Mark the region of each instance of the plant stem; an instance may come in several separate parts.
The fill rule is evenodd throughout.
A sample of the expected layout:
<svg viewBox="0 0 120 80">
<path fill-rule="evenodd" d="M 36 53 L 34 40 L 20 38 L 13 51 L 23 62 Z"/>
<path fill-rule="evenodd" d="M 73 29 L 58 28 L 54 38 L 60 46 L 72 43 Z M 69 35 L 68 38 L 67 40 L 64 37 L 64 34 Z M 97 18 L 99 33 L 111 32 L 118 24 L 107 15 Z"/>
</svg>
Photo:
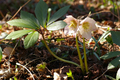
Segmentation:
<svg viewBox="0 0 120 80">
<path fill-rule="evenodd" d="M 77 36 L 76 37 L 76 45 L 79 58 L 80 62 L 81 69 L 84 75 L 84 72 L 85 74 L 83 63 L 82 59 L 79 48 Z"/>
<path fill-rule="evenodd" d="M 80 65 L 74 62 L 63 59 L 55 55 L 53 52 L 50 50 L 49 46 L 47 44 L 44 37 L 43 34 L 42 34 L 43 40 L 46 47 L 48 50 L 53 56 L 59 60 L 68 63 L 75 65 L 80 68 Z M 42 32 L 41 32 L 42 33 Z"/>
<path fill-rule="evenodd" d="M 86 52 L 85 43 L 85 39 L 83 37 L 83 42 L 84 54 L 84 60 L 86 72 L 88 72 L 88 68 L 87 61 Z"/>
<path fill-rule="evenodd" d="M 49 8 L 48 11 L 47 23 L 48 23 L 50 18 L 51 8 Z"/>
<path fill-rule="evenodd" d="M 74 77 L 72 75 L 72 80 L 74 80 Z"/>
</svg>

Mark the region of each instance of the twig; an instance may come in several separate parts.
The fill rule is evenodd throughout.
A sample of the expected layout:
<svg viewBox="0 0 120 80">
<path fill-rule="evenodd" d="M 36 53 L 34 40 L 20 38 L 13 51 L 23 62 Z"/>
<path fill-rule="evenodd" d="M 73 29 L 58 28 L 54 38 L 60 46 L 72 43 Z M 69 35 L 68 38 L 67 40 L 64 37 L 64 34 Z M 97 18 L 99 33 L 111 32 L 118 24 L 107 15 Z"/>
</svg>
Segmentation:
<svg viewBox="0 0 120 80">
<path fill-rule="evenodd" d="M 17 46 L 20 40 L 19 38 L 19 40 L 15 45 L 10 54 L 8 62 L 9 70 L 10 73 L 10 59 L 13 54 L 13 53 L 15 50 L 15 49 Z"/>
<path fill-rule="evenodd" d="M 93 80 L 97 80 L 105 74 L 108 70 L 106 70 L 103 74 Z"/>
<path fill-rule="evenodd" d="M 32 0 L 28 0 L 25 4 L 23 4 L 13 16 L 10 20 L 14 18 L 18 13 L 27 3 L 31 1 Z"/>
<path fill-rule="evenodd" d="M 3 19 L 5 17 L 0 9 L 0 14 L 2 17 Z"/>
<path fill-rule="evenodd" d="M 36 58 L 38 59 L 35 59 L 31 61 L 24 66 L 26 66 L 31 63 L 35 61 L 40 59 L 41 58 Z"/>
<path fill-rule="evenodd" d="M 91 68 L 94 68 L 92 67 L 98 64 L 99 63 L 94 64 L 93 66 L 89 67 L 89 71 Z"/>
<path fill-rule="evenodd" d="M 96 12 L 94 13 L 90 13 L 92 14 L 88 16 L 90 17 L 93 16 L 97 14 L 104 13 L 105 12 L 110 13 L 115 17 L 120 20 L 120 18 L 112 12 L 111 11 L 107 11 L 103 10 L 103 11 Z M 82 16 L 84 16 L 85 17 L 89 15 L 87 14 L 86 14 Z M 79 15 L 78 18 L 79 20 Z"/>
<path fill-rule="evenodd" d="M 21 63 L 16 63 L 16 65 L 21 66 L 27 70 L 33 78 L 33 80 L 35 80 L 34 76 L 32 74 L 29 69 L 28 69 L 23 65 L 19 64 Z"/>
</svg>

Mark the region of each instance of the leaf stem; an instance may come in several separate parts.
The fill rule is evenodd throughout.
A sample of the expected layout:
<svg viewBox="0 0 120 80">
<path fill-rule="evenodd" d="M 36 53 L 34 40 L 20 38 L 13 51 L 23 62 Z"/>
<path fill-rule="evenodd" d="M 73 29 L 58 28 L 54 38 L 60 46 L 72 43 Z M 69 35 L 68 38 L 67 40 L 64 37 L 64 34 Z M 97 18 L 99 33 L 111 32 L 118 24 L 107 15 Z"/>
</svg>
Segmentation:
<svg viewBox="0 0 120 80">
<path fill-rule="evenodd" d="M 80 68 L 80 65 L 74 62 L 63 59 L 57 56 L 52 52 L 47 44 L 43 35 L 44 34 L 42 34 L 43 40 L 46 47 L 51 54 L 56 58 L 61 61 L 75 65 Z M 39 32 L 41 33 L 43 32 Z"/>
<path fill-rule="evenodd" d="M 88 72 L 88 68 L 87 61 L 86 53 L 85 44 L 85 39 L 83 37 L 83 43 L 84 55 L 84 59 L 86 72 Z"/>
<path fill-rule="evenodd" d="M 79 58 L 80 62 L 81 69 L 84 75 L 84 72 L 85 74 L 83 63 L 82 59 L 79 48 L 77 36 L 76 37 L 76 45 Z"/>
<path fill-rule="evenodd" d="M 48 8 L 48 12 L 47 23 L 48 23 L 50 19 L 50 14 L 51 16 L 50 12 L 51 14 L 51 8 Z"/>
</svg>

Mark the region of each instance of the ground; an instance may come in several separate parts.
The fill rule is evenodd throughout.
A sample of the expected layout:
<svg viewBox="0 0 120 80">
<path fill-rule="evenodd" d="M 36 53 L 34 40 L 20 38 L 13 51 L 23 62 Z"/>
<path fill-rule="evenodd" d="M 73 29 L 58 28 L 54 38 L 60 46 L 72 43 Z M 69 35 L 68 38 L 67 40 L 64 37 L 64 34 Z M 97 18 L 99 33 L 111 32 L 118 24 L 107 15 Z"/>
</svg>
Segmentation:
<svg viewBox="0 0 120 80">
<path fill-rule="evenodd" d="M 115 58 L 104 60 L 100 59 L 100 60 L 93 54 L 94 52 L 98 54 L 99 57 L 111 51 L 119 51 L 119 46 L 113 43 L 114 47 L 107 42 L 108 41 L 101 42 L 97 42 L 100 47 L 95 46 L 95 41 L 90 42 L 89 45 L 91 46 L 88 46 L 88 40 L 86 40 L 86 48 L 89 52 L 88 51 L 87 56 L 89 72 L 84 75 L 82 73 L 81 68 L 77 67 L 74 65 L 62 62 L 53 57 L 48 51 L 45 46 L 42 42 L 42 38 L 40 34 L 39 39 L 40 40 L 38 40 L 33 47 L 31 47 L 27 49 L 24 48 L 23 41 L 22 39 L 12 40 L 5 40 L 1 38 L 0 39 L 0 45 L 3 51 L 3 54 L 2 59 L 0 62 L 0 79 L 3 80 L 10 80 L 10 78 L 16 80 L 33 80 L 33 76 L 36 80 L 53 80 L 53 78 L 56 74 L 57 79 L 54 78 L 56 80 L 67 80 L 63 77 L 65 77 L 67 72 L 69 72 L 69 68 L 72 72 L 73 76 L 75 80 L 114 80 L 109 78 L 109 76 L 114 77 L 115 79 L 118 68 L 113 69 L 111 70 L 107 70 L 108 63 Z M 115 31 L 119 31 L 120 25 L 119 18 L 120 16 L 115 13 L 116 10 L 114 9 L 112 5 L 108 5 L 107 7 L 101 8 L 99 7 L 102 2 L 97 1 L 92 4 L 86 1 L 81 2 L 83 1 L 75 0 L 76 1 L 69 3 L 65 3 L 64 1 L 64 5 L 62 2 L 56 1 L 51 2 L 46 0 L 46 2 L 49 6 L 53 8 L 53 13 L 58 9 L 66 5 L 71 4 L 71 6 L 66 15 L 72 15 L 78 19 L 82 20 L 83 19 L 87 16 L 90 11 L 91 11 L 91 13 L 90 17 L 96 20 L 98 30 L 94 32 L 93 32 L 92 36 L 97 40 L 102 36 L 104 32 L 108 30 Z M 63 30 L 53 31 L 52 34 L 50 33 L 44 29 L 41 31 L 45 33 L 44 35 L 48 45 L 53 52 L 56 52 L 56 55 L 67 60 L 69 60 L 79 64 L 79 60 L 77 51 L 76 47 L 75 38 L 71 36 L 65 36 Z M 22 29 L 15 26 L 10 26 L 4 22 L 8 21 L 10 17 L 6 15 L 7 10 L 2 9 L 1 8 L 0 13 L 2 17 L 0 17 L 1 21 L 0 23 L 1 25 L 0 33 L 1 35 L 8 34 L 14 31 L 16 31 Z M 14 3 L 11 1 L 11 3 L 8 3 L 7 0 L 6 1 L 7 5 L 9 5 L 7 7 L 12 15 L 10 16 L 13 16 L 20 6 L 15 5 L 18 7 L 16 10 L 10 5 L 15 4 L 19 2 Z M 34 6 L 27 6 L 26 8 L 24 5 L 23 10 L 24 10 L 28 11 L 34 14 L 33 12 L 34 8 Z M 82 37 L 80 37 L 79 41 L 80 50 L 83 57 L 83 48 L 81 44 L 83 41 L 82 42 Z M 32 5 L 34 5 L 39 1 L 37 0 L 36 0 L 31 2 Z M 19 17 L 19 13 L 18 13 L 14 19 Z M 2 0 L 1 0 L 1 4 L 6 2 Z M 24 4 L 24 1 L 21 1 L 21 5 Z M 51 34 L 52 38 L 48 38 L 50 34 Z M 41 64 L 43 68 L 38 68 Z M 68 78 L 67 76 L 68 80 L 72 80 L 69 76 Z M 65 18 L 65 15 L 61 18 L 61 19 Z M 30 7 L 32 7 L 31 11 Z M 11 11 L 14 10 L 13 12 Z"/>
</svg>

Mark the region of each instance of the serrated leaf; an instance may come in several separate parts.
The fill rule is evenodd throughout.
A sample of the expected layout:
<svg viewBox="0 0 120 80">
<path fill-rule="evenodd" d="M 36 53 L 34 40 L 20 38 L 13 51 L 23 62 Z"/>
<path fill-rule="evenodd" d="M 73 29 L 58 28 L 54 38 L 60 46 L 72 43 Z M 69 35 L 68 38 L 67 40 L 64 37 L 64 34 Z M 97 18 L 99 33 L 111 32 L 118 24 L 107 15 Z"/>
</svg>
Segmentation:
<svg viewBox="0 0 120 80">
<path fill-rule="evenodd" d="M 114 59 L 109 63 L 107 68 L 108 70 L 111 69 L 118 67 L 120 64 L 120 57 L 118 57 Z"/>
<path fill-rule="evenodd" d="M 20 31 L 15 31 L 9 34 L 5 39 L 12 39 L 13 40 L 23 36 L 24 35 L 25 35 L 33 31 L 34 30 L 18 30 Z"/>
<path fill-rule="evenodd" d="M 0 62 L 2 58 L 2 48 L 0 46 Z"/>
<path fill-rule="evenodd" d="M 120 51 L 113 51 L 115 52 L 110 52 L 100 57 L 100 58 L 105 59 L 110 59 L 108 58 L 117 57 L 115 56 L 120 55 Z"/>
<path fill-rule="evenodd" d="M 111 31 L 112 38 L 113 42 L 114 43 L 120 46 L 120 31 Z"/>
<path fill-rule="evenodd" d="M 37 5 L 35 9 L 35 14 L 41 26 L 44 27 L 46 20 L 47 15 L 48 5 L 42 0 L 40 0 L 38 4 L 37 2 Z"/>
<path fill-rule="evenodd" d="M 58 30 L 64 28 L 67 24 L 63 21 L 59 21 L 55 22 L 51 24 L 47 27 L 47 30 L 53 31 Z"/>
<path fill-rule="evenodd" d="M 47 25 L 48 25 L 55 21 L 64 15 L 68 10 L 70 6 L 66 6 L 62 8 L 57 11 L 50 19 Z"/>
<path fill-rule="evenodd" d="M 36 29 L 36 25 L 35 25 L 30 21 L 27 19 L 15 19 L 13 20 L 7 22 L 7 23 L 13 26 L 21 27 L 25 28 Z"/>
<path fill-rule="evenodd" d="M 38 40 L 39 34 L 36 30 L 35 32 L 33 32 L 27 35 L 24 41 L 24 45 L 25 49 L 26 49 L 34 45 L 37 40 Z"/>
<path fill-rule="evenodd" d="M 119 68 L 116 75 L 116 80 L 119 80 L 120 78 L 120 68 Z"/>
<path fill-rule="evenodd" d="M 25 19 L 30 21 L 29 22 L 33 23 L 34 26 L 39 28 L 39 24 L 37 20 L 34 15 L 25 11 L 21 11 L 20 16 L 21 19 Z"/>
</svg>

